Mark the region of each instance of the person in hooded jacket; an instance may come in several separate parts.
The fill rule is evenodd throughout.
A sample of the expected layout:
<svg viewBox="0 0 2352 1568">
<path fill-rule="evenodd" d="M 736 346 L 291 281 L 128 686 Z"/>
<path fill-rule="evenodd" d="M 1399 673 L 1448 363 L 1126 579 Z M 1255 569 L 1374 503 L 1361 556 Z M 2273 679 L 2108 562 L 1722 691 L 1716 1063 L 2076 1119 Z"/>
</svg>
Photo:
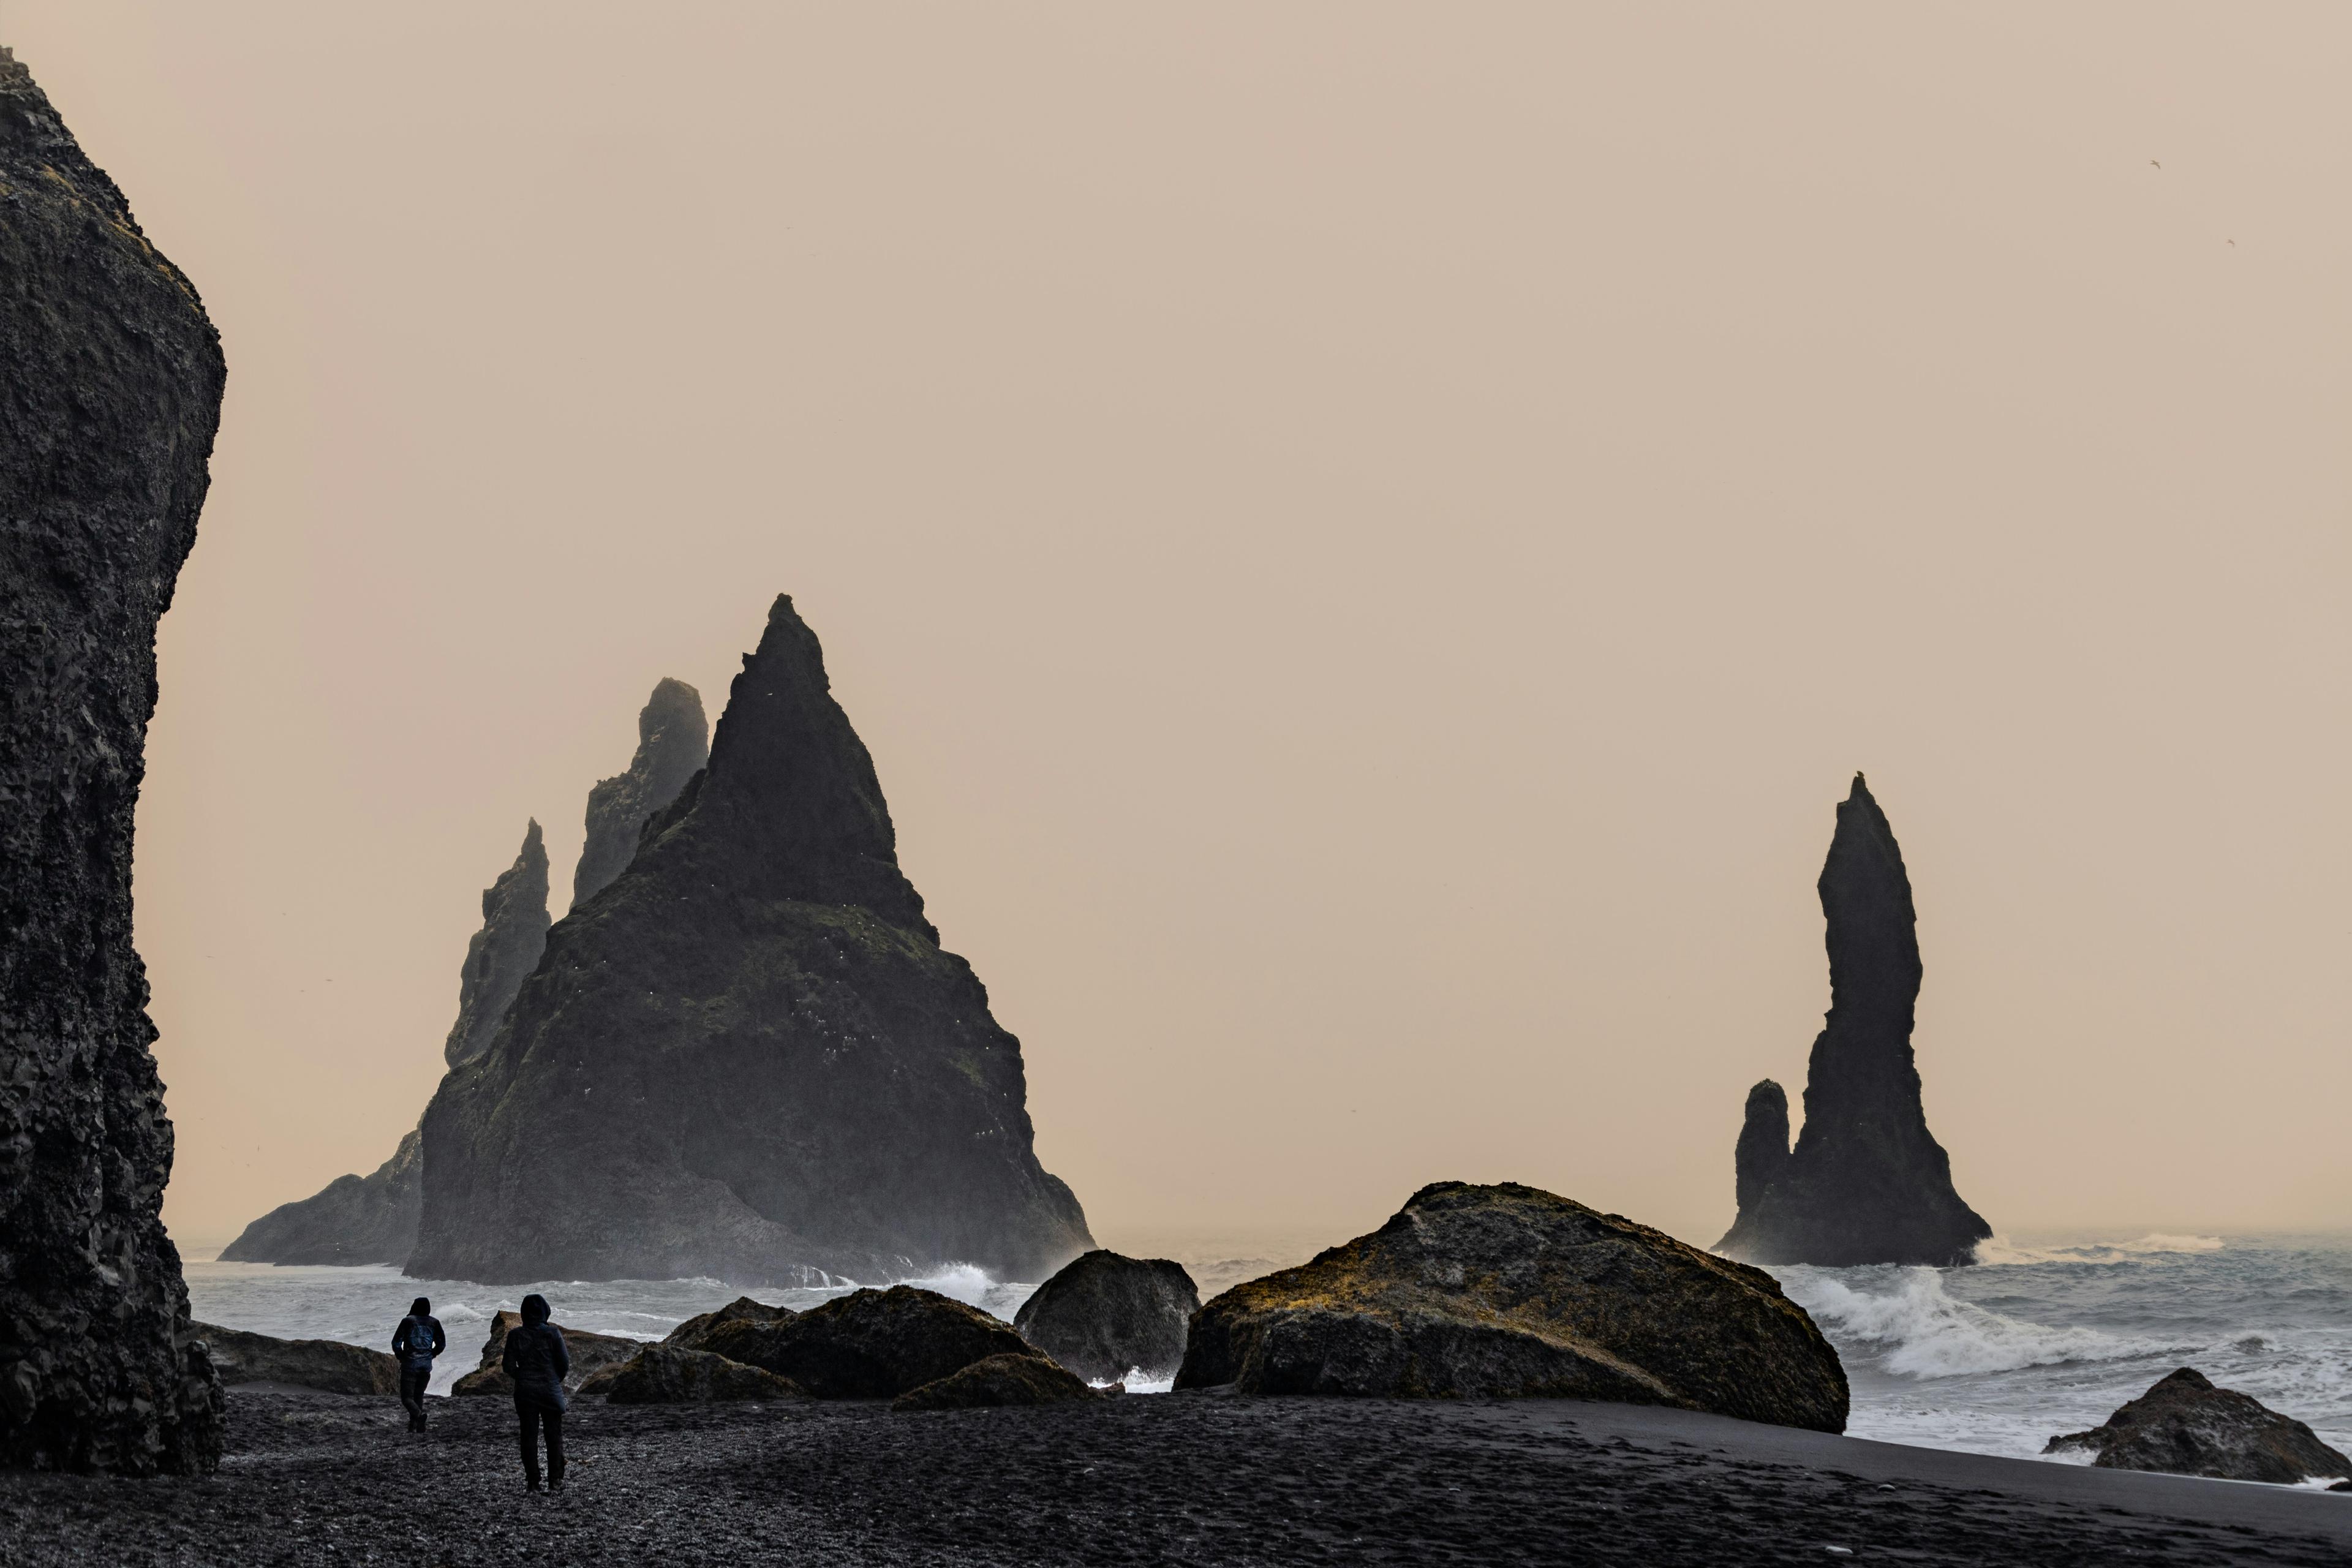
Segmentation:
<svg viewBox="0 0 2352 1568">
<path fill-rule="evenodd" d="M 562 1417 L 568 1405 L 562 1383 L 569 1371 L 568 1351 L 560 1329 L 549 1322 L 550 1309 L 543 1297 L 533 1293 L 521 1301 L 522 1323 L 507 1333 L 500 1363 L 513 1384 L 523 1465 L 529 1492 L 541 1491 L 539 1437 L 544 1429 L 547 1453 L 547 1490 L 562 1491 L 565 1465 L 562 1439 Z"/>
<path fill-rule="evenodd" d="M 435 1358 L 446 1348 L 446 1337 L 437 1319 L 432 1316 L 429 1299 L 420 1296 L 414 1300 L 408 1314 L 399 1324 L 391 1344 L 400 1366 L 400 1397 L 409 1415 L 409 1430 L 420 1433 L 427 1428 L 424 1397 L 430 1380 Z"/>
</svg>

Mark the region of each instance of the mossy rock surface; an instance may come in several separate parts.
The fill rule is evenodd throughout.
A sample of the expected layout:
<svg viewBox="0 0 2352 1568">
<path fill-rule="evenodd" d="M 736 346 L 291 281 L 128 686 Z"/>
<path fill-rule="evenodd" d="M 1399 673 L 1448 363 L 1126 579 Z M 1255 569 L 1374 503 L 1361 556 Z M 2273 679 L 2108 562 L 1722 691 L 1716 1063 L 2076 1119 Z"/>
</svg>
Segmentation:
<svg viewBox="0 0 2352 1568">
<path fill-rule="evenodd" d="M 1764 1271 L 1698 1250 L 1661 1232 L 1532 1187 L 1443 1183 L 1422 1189 L 1380 1230 L 1325 1252 L 1307 1264 L 1240 1285 L 1207 1303 L 1194 1318 L 1178 1389 L 1233 1384 L 1244 1394 L 1456 1398 L 1556 1397 L 1661 1405 L 1831 1432 L 1844 1430 L 1849 1385 L 1835 1352 L 1807 1314 Z"/>
<path fill-rule="evenodd" d="M 740 1321 L 772 1324 L 789 1321 L 799 1314 L 793 1309 L 763 1303 L 745 1295 L 718 1310 L 691 1318 L 677 1325 L 660 1342 L 665 1345 L 691 1350 L 709 1350 L 709 1338 L 723 1326 Z"/>
<path fill-rule="evenodd" d="M 893 1411 L 905 1412 L 1053 1405 L 1089 1400 L 1104 1396 L 1076 1373 L 1044 1356 L 1034 1353 L 992 1355 L 902 1395 L 893 1402 Z"/>
<path fill-rule="evenodd" d="M 894 1398 L 992 1356 L 1036 1354 L 1011 1326 L 977 1309 L 919 1288 L 901 1286 L 887 1289 L 863 1289 L 782 1321 L 740 1321 L 719 1326 L 703 1342 L 708 1350 L 787 1377 L 819 1398 Z"/>
<path fill-rule="evenodd" d="M 619 1336 L 604 1335 L 554 1325 L 563 1333 L 571 1367 L 564 1380 L 566 1390 L 577 1393 L 587 1381 L 601 1371 L 622 1364 L 635 1356 L 647 1342 Z M 511 1394 L 514 1384 L 500 1367 L 507 1333 L 522 1321 L 519 1312 L 501 1310 L 494 1315 L 478 1369 L 458 1379 L 451 1387 L 455 1395 Z"/>
<path fill-rule="evenodd" d="M 604 1368 L 582 1384 L 578 1391 L 582 1396 L 602 1396 L 610 1403 L 619 1405 L 709 1403 L 730 1401 L 785 1401 L 809 1397 L 798 1385 L 776 1374 L 713 1353 L 660 1343 L 647 1346 L 627 1363 Z"/>
<path fill-rule="evenodd" d="M 289 1340 L 197 1322 L 190 1327 L 206 1343 L 213 1364 L 224 1384 L 254 1382 L 283 1384 L 343 1394 L 398 1394 L 399 1363 L 385 1352 L 338 1342 L 310 1339 Z"/>
</svg>

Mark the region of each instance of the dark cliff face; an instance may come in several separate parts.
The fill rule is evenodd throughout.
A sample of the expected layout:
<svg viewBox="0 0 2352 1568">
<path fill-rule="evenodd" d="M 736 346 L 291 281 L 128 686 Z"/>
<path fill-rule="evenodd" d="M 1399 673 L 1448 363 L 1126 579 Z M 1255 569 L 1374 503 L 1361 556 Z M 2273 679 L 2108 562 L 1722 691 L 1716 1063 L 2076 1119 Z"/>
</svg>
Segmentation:
<svg viewBox="0 0 2352 1568">
<path fill-rule="evenodd" d="M 1717 1248 L 1750 1262 L 1842 1266 L 1889 1263 L 1943 1266 L 1967 1263 L 1991 1228 L 1958 1197 L 1951 1181 L 1948 1156 L 1927 1130 L 1910 1035 L 1922 973 L 1910 884 L 1888 822 L 1858 773 L 1848 799 L 1839 805 L 1832 844 L 1818 885 L 1826 921 L 1833 1001 L 1810 1060 L 1803 1128 L 1793 1151 L 1788 1151 L 1786 1097 L 1769 1079 L 1751 1091 L 1737 1153 L 1738 1217 Z"/>
<path fill-rule="evenodd" d="M 522 984 L 543 953 L 550 924 L 547 909 L 549 867 L 540 826 L 532 819 L 515 862 L 482 893 L 483 926 L 470 941 L 461 977 L 458 1016 L 445 1045 L 445 1058 L 453 1066 L 479 1055 L 488 1047 Z"/>
<path fill-rule="evenodd" d="M 709 755 L 709 728 L 698 690 L 683 682 L 666 677 L 656 684 L 638 720 L 639 743 L 626 772 L 595 784 L 586 802 L 584 842 L 576 869 L 571 908 L 575 909 L 619 877 L 636 852 L 646 820 L 673 802 L 690 778 L 705 765 Z"/>
<path fill-rule="evenodd" d="M 546 953 L 488 1051 L 452 1069 L 424 1119 L 425 1215 L 410 1273 L 492 1281 L 711 1275 L 745 1282 L 801 1282 L 822 1271 L 871 1280 L 950 1260 L 1037 1279 L 1091 1244 L 1076 1199 L 1034 1160 L 1019 1043 L 990 1017 L 985 991 L 964 961 L 942 951 L 895 858 L 894 830 L 868 754 L 830 694 L 817 641 L 782 597 L 733 686 L 704 771 L 655 819 L 623 876 L 552 929 Z"/>
<path fill-rule="evenodd" d="M 288 1265 L 401 1264 L 414 1248 L 422 1207 L 421 1139 L 414 1129 L 399 1143 L 391 1158 L 370 1175 L 343 1174 L 310 1198 L 283 1205 L 251 1223 L 219 1256 L 223 1260 Z"/>
<path fill-rule="evenodd" d="M 86 159 L 24 67 L 0 49 L 0 1461 L 145 1473 L 210 1468 L 220 1453 L 220 1390 L 206 1354 L 192 1346 L 181 1261 L 158 1216 L 173 1147 L 151 1043 L 143 968 L 131 945 L 131 839 L 146 728 L 157 697 L 153 634 L 194 538 L 226 374 L 217 338 L 191 284 L 144 238 L 116 186 Z"/>
</svg>

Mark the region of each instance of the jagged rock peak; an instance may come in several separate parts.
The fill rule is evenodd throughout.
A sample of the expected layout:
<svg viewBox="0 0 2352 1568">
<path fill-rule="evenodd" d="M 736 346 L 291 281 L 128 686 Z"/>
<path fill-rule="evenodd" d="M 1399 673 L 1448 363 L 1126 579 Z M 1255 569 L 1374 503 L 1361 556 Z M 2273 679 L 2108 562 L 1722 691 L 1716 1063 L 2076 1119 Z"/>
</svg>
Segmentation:
<svg viewBox="0 0 2352 1568">
<path fill-rule="evenodd" d="M 648 829 L 648 840 L 672 832 L 704 845 L 725 845 L 724 860 L 712 868 L 740 890 L 757 896 L 866 908 L 886 920 L 937 935 L 922 916 L 922 900 L 897 866 L 894 828 L 869 753 L 832 695 L 820 645 L 785 595 L 772 604 L 762 637 L 730 686 L 730 700 L 714 734 L 709 767 Z"/>
<path fill-rule="evenodd" d="M 1036 1162 L 1019 1042 L 991 1016 L 985 991 L 965 960 L 944 951 L 896 860 L 891 822 L 869 756 L 830 693 L 815 637 L 780 596 L 717 724 L 708 765 L 647 828 L 628 870 L 550 933 L 547 951 L 488 1050 L 450 1070 L 424 1117 L 424 1216 L 410 1274 L 488 1281 L 711 1276 L 747 1285 L 911 1278 L 949 1262 L 974 1264 L 1002 1278 L 1042 1279 L 1092 1244 L 1076 1197 Z"/>
<path fill-rule="evenodd" d="M 547 907 L 549 870 L 541 826 L 531 818 L 516 860 L 482 895 L 483 925 L 469 942 L 462 974 L 458 1015 L 445 1046 L 445 1058 L 451 1067 L 473 1058 L 487 1047 L 511 1005 L 523 980 L 537 964 L 545 948 L 550 921 Z"/>
<path fill-rule="evenodd" d="M 87 159 L 26 68 L 0 48 L 0 668 L 8 673 L 0 721 L 0 1464 L 141 1473 L 209 1469 L 221 1447 L 221 1389 L 207 1352 L 192 1333 L 181 1260 L 159 1217 L 174 1141 L 153 1056 L 144 971 L 133 947 L 131 860 L 146 728 L 158 695 L 154 633 L 196 534 L 226 371 L 216 335 L 190 281 L 144 237 L 116 185 Z"/>
<path fill-rule="evenodd" d="M 639 742 L 627 771 L 595 784 L 586 803 L 584 840 L 575 873 L 571 907 L 575 909 L 622 874 L 635 855 L 646 822 L 675 800 L 688 780 L 706 764 L 709 752 L 709 725 L 698 689 L 685 682 L 667 677 L 658 681 L 638 718 Z"/>
<path fill-rule="evenodd" d="M 1835 832 L 1817 888 L 1825 918 L 1832 1002 L 1809 1062 L 1804 1124 L 1793 1150 L 1788 1149 L 1786 1096 L 1769 1079 L 1751 1090 L 1735 1159 L 1738 1218 L 1717 1247 L 1750 1263 L 1849 1266 L 1888 1263 L 1947 1266 L 1967 1263 L 1991 1228 L 1956 1194 L 1948 1154 L 1927 1129 L 1911 1036 L 1922 974 L 1912 890 L 1899 847 L 1884 813 L 1859 773 L 1838 809 Z"/>
</svg>

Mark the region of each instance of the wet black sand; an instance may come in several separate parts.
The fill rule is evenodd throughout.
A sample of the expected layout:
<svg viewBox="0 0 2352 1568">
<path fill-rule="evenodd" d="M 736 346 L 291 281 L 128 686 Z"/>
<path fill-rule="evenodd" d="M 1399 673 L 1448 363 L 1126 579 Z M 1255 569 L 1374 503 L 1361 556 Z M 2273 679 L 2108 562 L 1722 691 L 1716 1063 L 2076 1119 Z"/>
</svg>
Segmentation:
<svg viewBox="0 0 2352 1568">
<path fill-rule="evenodd" d="M 1054 1408 L 895 1415 L 877 1405 L 621 1408 L 583 1402 L 572 1417 L 572 1489 L 561 1498 L 523 1495 L 505 1400 L 436 1400 L 432 1433 L 412 1438 L 394 1402 L 246 1388 L 231 1391 L 229 1458 L 217 1476 L 196 1481 L 0 1476 L 0 1563 L 405 1564 L 804 1563 L 908 1564 L 1516 1563 L 1673 1565 L 1861 1562 L 1991 1564 L 2352 1563 L 2352 1497 L 2106 1472 L 1866 1443 L 1677 1413 L 1579 1404 L 1442 1405 L 1165 1394 Z"/>
</svg>

